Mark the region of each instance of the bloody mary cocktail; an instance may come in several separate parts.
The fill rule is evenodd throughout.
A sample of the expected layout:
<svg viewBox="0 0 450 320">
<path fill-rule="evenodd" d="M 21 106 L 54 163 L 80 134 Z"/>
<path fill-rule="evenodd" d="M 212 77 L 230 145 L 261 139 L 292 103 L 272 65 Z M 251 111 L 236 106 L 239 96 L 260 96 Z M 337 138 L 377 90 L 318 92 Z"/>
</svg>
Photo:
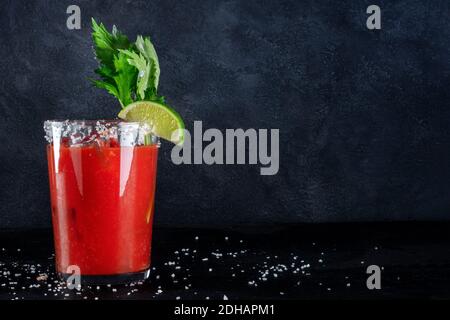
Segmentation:
<svg viewBox="0 0 450 320">
<path fill-rule="evenodd" d="M 82 283 L 117 283 L 148 278 L 149 273 L 157 157 L 160 138 L 181 146 L 184 140 L 184 123 L 181 117 L 158 92 L 160 73 L 159 60 L 149 36 L 138 35 L 133 43 L 114 26 L 110 32 L 103 24 L 92 19 L 92 40 L 98 67 L 95 71 L 97 78 L 89 80 L 97 87 L 105 90 L 116 98 L 120 105 L 117 117 L 123 120 L 85 120 L 45 121 L 50 189 L 57 272 L 63 277 L 80 273 Z"/>
<path fill-rule="evenodd" d="M 47 143 L 47 152 L 54 237 L 57 271 L 62 275 L 66 274 L 68 266 L 75 265 L 80 268 L 82 281 L 89 282 L 89 278 L 113 283 L 117 279 L 125 280 L 129 277 L 139 280 L 147 277 L 150 264 L 150 256 L 158 148 L 158 142 L 156 138 L 149 136 L 142 124 L 116 121 L 46 121 Z"/>
</svg>

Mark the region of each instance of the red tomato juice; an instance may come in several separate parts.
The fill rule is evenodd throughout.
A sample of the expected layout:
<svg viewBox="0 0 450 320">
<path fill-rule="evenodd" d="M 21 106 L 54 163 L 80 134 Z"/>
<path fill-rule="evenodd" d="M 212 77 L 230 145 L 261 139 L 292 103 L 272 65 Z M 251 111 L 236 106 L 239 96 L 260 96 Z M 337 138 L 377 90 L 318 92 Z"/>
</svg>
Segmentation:
<svg viewBox="0 0 450 320">
<path fill-rule="evenodd" d="M 49 144 L 47 150 L 56 262 L 56 268 L 59 273 L 65 274 L 68 266 L 75 265 L 79 267 L 82 275 L 115 275 L 145 271 L 150 267 L 150 257 L 158 149 L 158 145 L 126 146 L 56 146 Z"/>
</svg>

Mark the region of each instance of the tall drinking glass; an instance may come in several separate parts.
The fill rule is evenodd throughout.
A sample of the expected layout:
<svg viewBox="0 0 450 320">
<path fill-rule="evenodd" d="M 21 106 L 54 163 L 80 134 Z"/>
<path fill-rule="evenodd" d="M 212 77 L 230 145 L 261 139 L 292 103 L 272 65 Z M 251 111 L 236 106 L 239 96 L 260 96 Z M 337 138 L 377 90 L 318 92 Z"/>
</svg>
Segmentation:
<svg viewBox="0 0 450 320">
<path fill-rule="evenodd" d="M 63 278 L 69 276 L 74 266 L 78 267 L 81 275 L 81 281 L 85 283 L 120 283 L 144 279 L 149 276 L 154 199 L 159 141 L 157 137 L 151 135 L 149 127 L 143 123 L 112 120 L 78 120 L 54 121 L 50 120 L 43 123 L 46 134 L 49 177 L 56 262 L 56 270 Z"/>
</svg>

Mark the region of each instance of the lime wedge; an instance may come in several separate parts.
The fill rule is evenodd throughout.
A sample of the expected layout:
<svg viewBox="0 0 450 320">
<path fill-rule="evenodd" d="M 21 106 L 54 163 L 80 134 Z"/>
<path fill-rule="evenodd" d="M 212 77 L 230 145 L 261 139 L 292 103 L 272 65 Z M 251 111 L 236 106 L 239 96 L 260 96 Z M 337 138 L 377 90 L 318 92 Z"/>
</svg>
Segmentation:
<svg viewBox="0 0 450 320">
<path fill-rule="evenodd" d="M 184 142 L 184 122 L 178 113 L 168 106 L 152 101 L 137 101 L 125 107 L 118 115 L 118 117 L 127 121 L 144 121 L 148 123 L 152 129 L 153 134 L 164 139 L 180 145 Z"/>
</svg>

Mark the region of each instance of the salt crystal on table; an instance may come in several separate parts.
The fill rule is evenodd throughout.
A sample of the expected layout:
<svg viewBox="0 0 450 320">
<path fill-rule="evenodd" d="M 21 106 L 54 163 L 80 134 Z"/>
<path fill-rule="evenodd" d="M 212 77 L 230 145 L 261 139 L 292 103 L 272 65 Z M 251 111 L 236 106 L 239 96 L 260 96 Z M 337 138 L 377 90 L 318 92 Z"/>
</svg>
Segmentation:
<svg viewBox="0 0 450 320">
<path fill-rule="evenodd" d="M 37 276 L 36 279 L 38 281 L 46 281 L 48 279 L 48 275 L 46 274 L 39 274 L 38 278 Z"/>
</svg>

